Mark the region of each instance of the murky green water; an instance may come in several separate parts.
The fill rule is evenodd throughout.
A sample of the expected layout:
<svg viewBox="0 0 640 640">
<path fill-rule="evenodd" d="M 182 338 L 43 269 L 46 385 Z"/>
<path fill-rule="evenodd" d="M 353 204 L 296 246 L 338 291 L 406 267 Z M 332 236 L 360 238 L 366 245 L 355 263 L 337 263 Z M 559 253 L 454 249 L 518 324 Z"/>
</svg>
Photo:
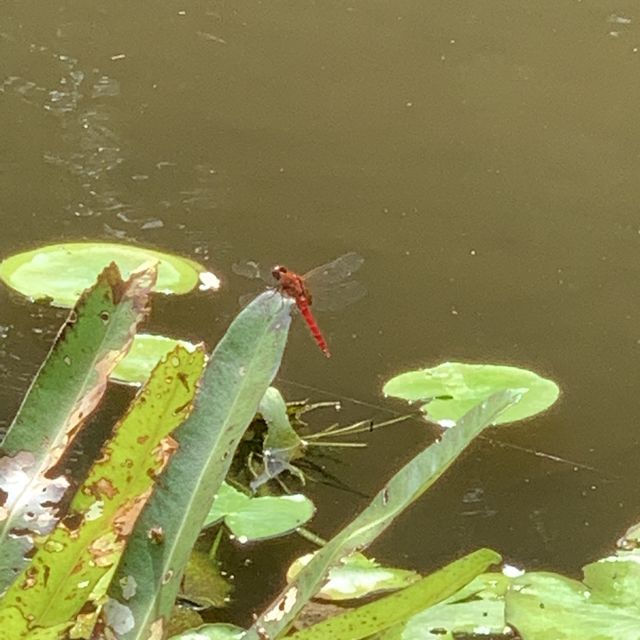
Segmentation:
<svg viewBox="0 0 640 640">
<path fill-rule="evenodd" d="M 638 295 L 640 276 L 640 83 L 640 14 L 635 2 L 408 1 L 300 2 L 35 2 L 5 3 L 0 22 L 0 174 L 1 256 L 49 242 L 82 238 L 127 241 L 170 250 L 204 261 L 225 279 L 225 291 L 215 298 L 194 297 L 158 301 L 151 328 L 215 343 L 236 310 L 236 299 L 248 286 L 231 274 L 230 264 L 247 257 L 304 270 L 352 249 L 368 258 L 362 273 L 369 297 L 338 315 L 319 316 L 335 355 L 327 362 L 298 322 L 281 375 L 318 391 L 282 386 L 293 397 L 346 398 L 343 421 L 403 408 L 380 397 L 381 382 L 400 370 L 450 359 L 518 364 L 555 378 L 564 389 L 560 404 L 545 416 L 491 434 L 503 444 L 481 442 L 374 547 L 377 558 L 426 571 L 471 548 L 489 544 L 528 566 L 573 571 L 608 548 L 639 512 L 640 490 L 634 471 L 640 449 L 640 321 Z M 1 307 L 4 422 L 9 420 L 62 315 L 21 304 L 3 290 Z M 370 448 L 328 463 L 328 468 L 360 493 L 371 493 L 432 434 L 416 423 L 370 437 Z M 360 496 L 316 485 L 312 491 L 324 501 L 316 526 L 326 536 L 365 502 Z"/>
</svg>

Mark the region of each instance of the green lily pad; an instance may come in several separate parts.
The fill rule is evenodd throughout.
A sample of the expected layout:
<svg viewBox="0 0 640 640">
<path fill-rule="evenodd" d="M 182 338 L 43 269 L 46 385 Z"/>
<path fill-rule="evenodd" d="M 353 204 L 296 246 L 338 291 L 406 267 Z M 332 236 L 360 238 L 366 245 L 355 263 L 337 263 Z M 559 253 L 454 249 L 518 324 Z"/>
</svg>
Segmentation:
<svg viewBox="0 0 640 640">
<path fill-rule="evenodd" d="M 638 640 L 640 636 L 640 606 L 637 602 L 637 591 L 635 601 L 623 606 L 601 594 L 591 591 L 582 583 L 556 574 L 540 572 L 526 574 L 514 581 L 506 596 L 506 621 L 516 629 L 523 640 L 547 640 L 552 638 L 578 640 Z"/>
<path fill-rule="evenodd" d="M 139 386 L 147 380 L 151 372 L 162 358 L 179 344 L 190 352 L 196 350 L 196 345 L 184 340 L 178 340 L 161 335 L 145 334 L 137 334 L 134 338 L 130 350 L 109 375 L 111 380 L 119 383 Z"/>
<path fill-rule="evenodd" d="M 337 601 L 364 597 L 385 591 L 401 589 L 419 580 L 421 576 L 417 572 L 381 566 L 373 560 L 360 553 L 356 552 L 342 559 L 340 565 L 332 568 L 327 581 L 319 592 L 316 597 L 328 600 Z M 287 572 L 287 580 L 291 581 L 312 558 L 314 554 L 307 554 L 294 561 Z"/>
<path fill-rule="evenodd" d="M 206 624 L 194 629 L 192 629 L 171 637 L 170 640 L 240 640 L 244 634 L 245 630 L 230 624 L 224 623 L 215 623 L 213 624 Z"/>
<path fill-rule="evenodd" d="M 192 290 L 200 283 L 200 289 L 217 289 L 220 281 L 201 265 L 190 259 L 145 248 L 114 243 L 87 243 L 69 243 L 45 246 L 7 258 L 0 263 L 0 278 L 10 287 L 34 300 L 48 300 L 55 306 L 72 307 L 84 290 L 91 286 L 103 269 L 112 262 L 116 263 L 125 278 L 146 263 L 158 263 L 158 276 L 154 291 L 169 294 L 183 294 Z"/>
<path fill-rule="evenodd" d="M 412 402 L 423 402 L 421 409 L 426 415 L 427 419 L 445 426 L 451 426 L 468 411 L 494 393 L 507 389 L 515 389 L 522 394 L 521 398 L 498 416 L 492 424 L 503 424 L 527 418 L 545 410 L 555 402 L 559 395 L 559 388 L 556 383 L 528 370 L 510 366 L 455 363 L 444 363 L 435 367 L 403 373 L 393 378 L 386 383 L 383 389 L 385 395 L 396 397 Z"/>
<path fill-rule="evenodd" d="M 205 522 L 205 528 L 222 520 L 236 538 L 242 543 L 280 536 L 295 530 L 311 519 L 315 510 L 313 503 L 301 494 L 281 496 L 250 497 L 223 482 Z"/>
</svg>

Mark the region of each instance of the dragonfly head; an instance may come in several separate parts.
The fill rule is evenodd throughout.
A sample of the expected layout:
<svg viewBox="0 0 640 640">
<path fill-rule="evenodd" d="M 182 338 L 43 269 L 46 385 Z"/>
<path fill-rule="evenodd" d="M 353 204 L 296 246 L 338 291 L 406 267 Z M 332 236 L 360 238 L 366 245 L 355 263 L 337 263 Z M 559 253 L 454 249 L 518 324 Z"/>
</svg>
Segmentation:
<svg viewBox="0 0 640 640">
<path fill-rule="evenodd" d="M 282 276 L 288 272 L 288 269 L 285 267 L 280 265 L 276 265 L 272 270 L 272 274 L 273 278 L 277 281 L 281 280 Z"/>
</svg>

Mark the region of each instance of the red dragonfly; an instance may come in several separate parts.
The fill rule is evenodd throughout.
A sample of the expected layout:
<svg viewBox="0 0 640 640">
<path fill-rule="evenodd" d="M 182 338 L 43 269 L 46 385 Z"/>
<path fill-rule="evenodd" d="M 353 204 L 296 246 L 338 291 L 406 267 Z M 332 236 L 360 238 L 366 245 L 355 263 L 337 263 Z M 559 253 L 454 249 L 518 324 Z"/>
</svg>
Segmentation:
<svg viewBox="0 0 640 640">
<path fill-rule="evenodd" d="M 336 310 L 354 302 L 362 297 L 367 292 L 360 283 L 348 279 L 363 263 L 364 259 L 358 254 L 351 252 L 312 270 L 302 276 L 281 265 L 274 266 L 271 272 L 271 277 L 275 282 L 275 288 L 282 295 L 293 299 L 319 348 L 325 356 L 330 357 L 330 351 L 311 310 L 312 303 L 315 310 Z M 250 262 L 245 264 L 233 265 L 233 271 L 240 275 L 251 277 L 263 277 L 257 264 Z"/>
</svg>

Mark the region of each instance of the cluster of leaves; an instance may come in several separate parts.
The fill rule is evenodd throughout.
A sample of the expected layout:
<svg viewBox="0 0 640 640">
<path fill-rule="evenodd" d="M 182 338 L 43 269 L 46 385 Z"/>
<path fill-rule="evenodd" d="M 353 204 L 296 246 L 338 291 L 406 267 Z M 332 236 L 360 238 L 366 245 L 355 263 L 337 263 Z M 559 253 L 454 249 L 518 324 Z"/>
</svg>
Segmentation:
<svg viewBox="0 0 640 640">
<path fill-rule="evenodd" d="M 192 549 L 203 528 L 222 523 L 239 540 L 257 540 L 295 530 L 311 518 L 315 508 L 305 496 L 253 497 L 225 482 L 237 446 L 257 412 L 266 426 L 262 466 L 251 482 L 255 490 L 285 471 L 297 472 L 293 462 L 306 444 L 291 427 L 284 399 L 270 385 L 278 369 L 288 335 L 291 302 L 278 296 L 260 295 L 238 315 L 210 356 L 202 346 L 136 334 L 148 311 L 151 290 L 183 292 L 216 279 L 198 264 L 175 257 L 118 245 L 58 245 L 7 259 L 0 267 L 0 278 L 32 297 L 75 306 L 29 391 L 2 444 L 0 459 L 0 590 L 0 637 L 45 640 L 72 638 L 162 639 L 175 629 L 174 604 L 186 580 L 184 571 L 206 565 L 210 558 Z M 447 363 L 438 367 L 404 374 L 388 382 L 384 393 L 420 403 L 427 418 L 449 428 L 388 480 L 366 508 L 319 549 L 290 567 L 287 585 L 248 630 L 225 624 L 209 624 L 176 633 L 175 640 L 231 639 L 260 640 L 281 638 L 410 640 L 453 638 L 455 634 L 518 634 L 524 640 L 557 638 L 639 640 L 640 555 L 638 530 L 629 530 L 617 554 L 585 567 L 584 584 L 549 573 L 486 573 L 502 559 L 494 550 L 480 549 L 427 576 L 383 567 L 361 554 L 401 513 L 427 491 L 486 427 L 527 417 L 548 407 L 559 396 L 556 384 L 515 367 Z M 82 429 L 91 428 L 90 417 L 100 403 L 109 379 L 143 385 L 101 449 L 91 469 L 74 493 L 59 467 Z M 394 592 L 313 623 L 312 599 L 354 602 L 357 598 L 389 590 Z M 51 276 L 47 255 L 69 278 L 58 290 L 43 285 Z M 129 278 L 124 281 L 115 263 L 105 269 L 91 288 L 80 294 L 99 270 L 106 254 L 113 255 Z M 213 605 L 215 598 L 204 588 L 200 601 Z"/>
</svg>

